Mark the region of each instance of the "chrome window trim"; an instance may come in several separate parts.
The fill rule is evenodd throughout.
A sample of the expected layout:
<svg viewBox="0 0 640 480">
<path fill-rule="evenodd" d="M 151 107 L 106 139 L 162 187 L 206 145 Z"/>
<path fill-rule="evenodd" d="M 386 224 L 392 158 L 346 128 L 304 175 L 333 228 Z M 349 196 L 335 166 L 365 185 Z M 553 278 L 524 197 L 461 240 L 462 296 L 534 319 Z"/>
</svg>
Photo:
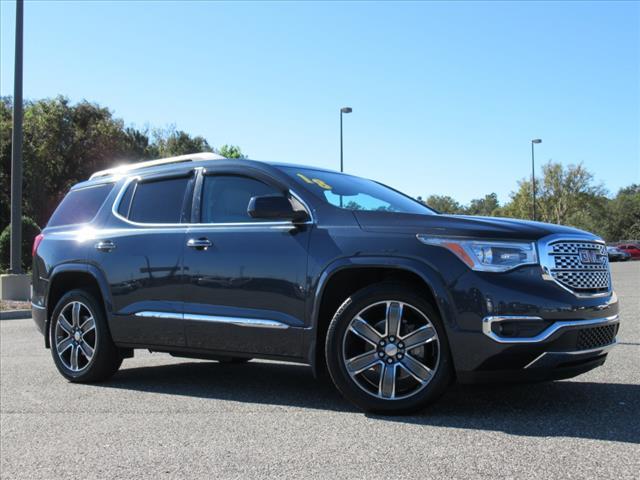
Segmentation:
<svg viewBox="0 0 640 480">
<path fill-rule="evenodd" d="M 561 234 L 554 234 L 544 237 L 537 241 L 538 255 L 538 261 L 543 271 L 542 278 L 548 281 L 552 281 L 566 291 L 579 298 L 594 298 L 607 296 L 611 295 L 613 288 L 612 288 L 610 267 L 608 268 L 609 278 L 608 291 L 593 294 L 591 293 L 582 293 L 574 291 L 561 283 L 551 274 L 551 269 L 556 268 L 551 262 L 553 256 L 548 253 L 551 244 L 557 242 L 586 242 L 597 243 L 606 246 L 606 242 L 599 237 L 584 233 L 586 234 L 571 234 L 567 235 Z"/>
<path fill-rule="evenodd" d="M 240 222 L 218 223 L 145 223 L 132 221 L 119 214 L 118 209 L 124 195 L 131 182 L 142 180 L 142 176 L 131 176 L 126 180 L 117 195 L 112 205 L 111 211 L 113 216 L 122 221 L 130 225 L 138 227 L 161 228 L 159 229 L 172 228 L 186 229 L 191 227 L 200 228 L 211 227 L 216 228 L 235 227 L 251 227 L 255 228 L 266 227 L 277 227 L 287 229 L 292 229 L 299 225 L 311 225 L 316 223 L 311 209 L 305 201 L 294 191 L 289 188 L 288 193 L 301 203 L 309 216 L 309 220 L 295 223 L 290 221 L 256 222 Z"/>
<path fill-rule="evenodd" d="M 310 208 L 308 204 L 298 193 L 293 190 L 289 188 L 288 193 L 293 197 L 300 202 L 305 209 L 310 219 L 305 222 L 299 223 L 302 224 L 313 224 L 315 223 L 315 219 L 313 215 L 312 209 Z"/>
<path fill-rule="evenodd" d="M 179 313 L 156 311 L 141 311 L 134 314 L 138 317 L 196 321 L 205 322 L 226 324 L 244 327 L 282 329 L 288 329 L 289 325 L 274 320 L 255 318 L 236 317 L 183 313 Z"/>
<path fill-rule="evenodd" d="M 90 180 L 101 177 L 125 174 L 134 170 L 150 168 L 171 164 L 190 162 L 205 160 L 224 160 L 228 159 L 212 152 L 203 152 L 199 153 L 189 154 L 184 155 L 169 157 L 146 161 L 127 164 L 122 165 L 95 172 L 90 176 Z"/>
<path fill-rule="evenodd" d="M 301 203 L 309 218 L 307 221 L 294 223 L 290 221 L 256 222 L 249 221 L 245 222 L 230 222 L 200 223 L 192 223 L 192 225 L 208 226 L 209 225 L 229 225 L 238 226 L 262 224 L 294 226 L 292 225 L 304 225 L 315 224 L 315 219 L 311 209 L 306 201 L 296 192 L 290 188 L 287 188 L 287 193 L 293 197 Z M 249 178 L 272 187 L 266 182 L 247 173 L 236 173 L 214 170 L 209 170 L 205 167 L 200 167 L 201 171 L 200 172 L 203 178 L 207 176 L 237 176 Z M 263 172 L 258 171 L 263 175 L 270 178 L 272 178 Z"/>
<path fill-rule="evenodd" d="M 120 220 L 131 225 L 139 227 L 150 227 L 154 228 L 173 227 L 183 227 L 190 224 L 186 223 L 148 223 L 132 221 L 122 216 L 118 211 L 122 199 L 125 194 L 128 187 L 132 182 L 144 180 L 143 176 L 137 175 L 128 178 L 124 183 L 114 201 L 111 210 L 113 215 Z M 163 178 L 169 179 L 176 178 L 172 172 L 166 172 L 168 173 L 155 177 L 150 177 L 155 181 L 162 181 Z M 135 196 L 135 191 L 131 199 L 131 203 L 129 206 L 129 213 Z M 192 174 L 196 174 L 196 169 L 191 170 Z M 177 177 L 182 177 L 178 173 Z M 189 175 L 188 171 L 185 175 Z"/>
<path fill-rule="evenodd" d="M 67 193 L 84 190 L 95 188 L 111 184 L 113 189 L 117 183 L 118 182 L 112 179 L 106 179 L 106 180 L 88 185 L 84 185 L 79 187 L 73 187 L 69 189 Z"/>
<path fill-rule="evenodd" d="M 506 344 L 527 344 L 543 342 L 562 329 L 576 327 L 585 327 L 604 325 L 619 322 L 619 316 L 618 314 L 608 317 L 586 320 L 573 320 L 557 321 L 536 336 L 530 337 L 501 337 L 491 330 L 493 323 L 505 321 L 523 320 L 534 321 L 545 321 L 541 317 L 533 316 L 520 316 L 516 315 L 494 316 L 488 316 L 483 318 L 482 325 L 483 334 L 490 338 L 497 343 Z"/>
</svg>

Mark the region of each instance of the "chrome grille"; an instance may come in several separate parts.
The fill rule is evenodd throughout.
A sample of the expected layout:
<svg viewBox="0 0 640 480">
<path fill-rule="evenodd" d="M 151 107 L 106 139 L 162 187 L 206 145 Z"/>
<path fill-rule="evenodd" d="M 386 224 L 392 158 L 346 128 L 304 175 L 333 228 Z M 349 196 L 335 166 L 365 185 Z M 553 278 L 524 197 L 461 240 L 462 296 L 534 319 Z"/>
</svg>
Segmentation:
<svg viewBox="0 0 640 480">
<path fill-rule="evenodd" d="M 551 275 L 557 282 L 576 293 L 584 295 L 606 293 L 611 289 L 610 273 L 607 252 L 604 244 L 591 241 L 568 241 L 558 240 L 549 244 L 547 250 L 548 259 L 547 264 Z"/>
<path fill-rule="evenodd" d="M 575 289 L 607 289 L 609 282 L 609 276 L 607 272 L 591 272 L 556 272 L 552 274 L 556 279 L 562 283 Z"/>
</svg>

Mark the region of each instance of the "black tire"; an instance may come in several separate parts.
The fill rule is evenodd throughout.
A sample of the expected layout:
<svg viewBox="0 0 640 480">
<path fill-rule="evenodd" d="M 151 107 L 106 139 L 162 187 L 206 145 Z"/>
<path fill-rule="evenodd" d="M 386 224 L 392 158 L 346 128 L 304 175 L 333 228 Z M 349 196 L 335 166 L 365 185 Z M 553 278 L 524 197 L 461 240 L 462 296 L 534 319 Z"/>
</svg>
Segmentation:
<svg viewBox="0 0 640 480">
<path fill-rule="evenodd" d="M 123 359 L 118 349 L 114 344 L 110 335 L 102 305 L 91 292 L 80 289 L 76 289 L 65 294 L 58 302 L 53 312 L 49 330 L 51 351 L 54 362 L 60 373 L 71 382 L 84 383 L 104 381 L 117 372 Z M 77 320 L 63 324 L 60 315 L 64 312 L 64 319 L 69 318 L 69 308 L 73 319 L 74 306 L 80 304 Z M 76 342 L 73 334 L 66 332 L 71 326 L 75 332 L 81 325 L 88 325 L 83 333 L 79 333 L 80 339 Z M 70 340 L 72 344 L 63 352 L 59 353 L 57 345 Z M 85 354 L 85 346 L 94 347 L 90 360 Z M 89 330 L 90 322 L 86 322 L 90 315 L 93 319 L 93 330 Z M 72 358 L 73 352 L 77 352 L 74 365 Z"/>
<path fill-rule="evenodd" d="M 344 397 L 365 411 L 386 414 L 406 414 L 420 410 L 441 396 L 453 379 L 453 369 L 448 341 L 441 318 L 432 305 L 411 286 L 397 283 L 380 283 L 362 289 L 351 296 L 343 303 L 334 316 L 328 328 L 325 350 L 328 370 L 335 385 Z M 421 384 L 416 379 L 415 394 L 408 389 L 406 394 L 393 398 L 400 377 L 396 377 L 398 370 L 408 378 L 409 371 L 402 365 L 393 368 L 393 393 L 390 398 L 382 398 L 362 387 L 363 382 L 353 379 L 347 369 L 343 352 L 347 345 L 345 337 L 350 323 L 355 316 L 379 304 L 385 305 L 387 301 L 403 303 L 404 311 L 411 311 L 417 319 L 421 319 L 420 314 L 427 319 L 426 326 L 431 324 L 437 334 L 437 339 L 429 348 L 439 353 L 431 377 Z M 382 373 L 387 367 L 381 359 L 379 364 L 362 372 L 366 375 L 373 375 L 378 368 L 381 388 L 382 383 Z M 409 350 L 407 345 L 404 361 L 413 360 L 415 349 Z M 363 342 L 369 350 L 363 353 L 377 352 L 367 342 Z M 411 332 L 407 330 L 402 338 L 406 338 Z M 375 389 L 375 383 L 371 382 L 372 389 Z M 402 342 L 399 337 L 394 341 Z M 388 340 L 392 337 L 384 337 Z M 375 347 L 379 350 L 383 347 Z"/>
</svg>

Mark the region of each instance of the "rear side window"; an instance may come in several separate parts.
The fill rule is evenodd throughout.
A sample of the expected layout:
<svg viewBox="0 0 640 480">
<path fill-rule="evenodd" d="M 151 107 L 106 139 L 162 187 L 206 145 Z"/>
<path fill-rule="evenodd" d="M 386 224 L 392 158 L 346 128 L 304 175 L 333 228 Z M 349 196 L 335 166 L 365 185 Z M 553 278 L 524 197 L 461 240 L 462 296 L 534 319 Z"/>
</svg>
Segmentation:
<svg viewBox="0 0 640 480">
<path fill-rule="evenodd" d="M 137 183 L 129 209 L 129 214 L 128 218 L 132 221 L 143 223 L 180 223 L 186 189 L 190 179 L 189 177 L 182 177 Z"/>
<path fill-rule="evenodd" d="M 91 221 L 95 216 L 113 187 L 114 183 L 109 183 L 70 191 L 65 197 L 53 214 L 48 223 L 48 227 L 86 223 Z"/>
</svg>

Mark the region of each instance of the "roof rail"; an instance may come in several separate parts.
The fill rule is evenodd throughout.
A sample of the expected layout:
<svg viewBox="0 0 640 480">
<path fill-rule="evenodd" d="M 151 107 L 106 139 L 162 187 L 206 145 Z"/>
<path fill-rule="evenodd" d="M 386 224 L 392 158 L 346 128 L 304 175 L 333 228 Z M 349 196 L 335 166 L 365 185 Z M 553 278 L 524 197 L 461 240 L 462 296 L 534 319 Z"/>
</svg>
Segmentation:
<svg viewBox="0 0 640 480">
<path fill-rule="evenodd" d="M 129 172 L 141 169 L 168 164 L 205 160 L 222 160 L 227 158 L 211 152 L 203 152 L 201 153 L 197 153 L 146 161 L 126 164 L 96 172 L 91 175 L 90 179 L 112 175 L 129 173 Z"/>
</svg>

